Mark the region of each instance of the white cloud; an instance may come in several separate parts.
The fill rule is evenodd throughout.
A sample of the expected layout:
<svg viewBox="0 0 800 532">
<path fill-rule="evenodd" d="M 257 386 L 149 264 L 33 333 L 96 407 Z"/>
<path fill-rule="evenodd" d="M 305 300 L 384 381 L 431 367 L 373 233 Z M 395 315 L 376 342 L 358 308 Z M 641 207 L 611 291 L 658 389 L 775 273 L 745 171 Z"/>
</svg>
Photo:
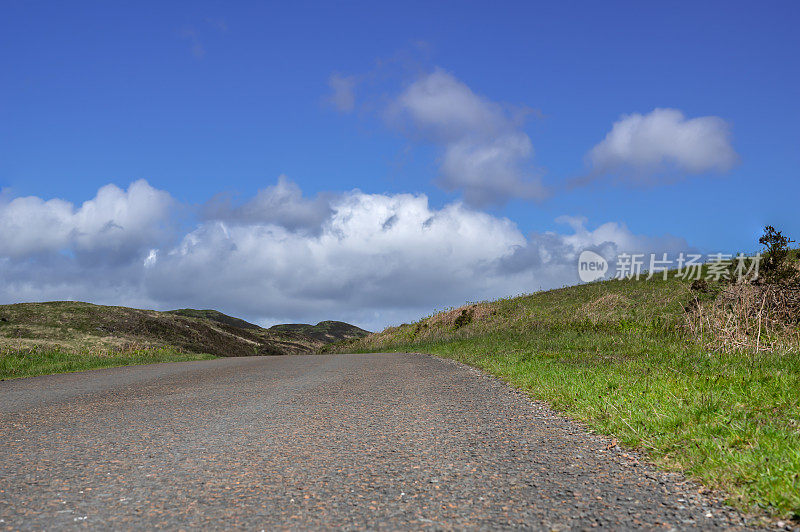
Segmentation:
<svg viewBox="0 0 800 532">
<path fill-rule="evenodd" d="M 576 263 L 580 250 L 594 248 L 610 259 L 620 252 L 674 252 L 689 249 L 685 241 L 673 237 L 653 238 L 634 234 L 623 225 L 609 222 L 589 231 L 585 220 L 577 218 L 560 219 L 573 229 L 566 234 L 550 232 L 524 236 L 513 222 L 455 203 L 438 209 L 430 206 L 425 195 L 376 195 L 356 191 L 334 197 L 330 204 L 331 213 L 316 234 L 301 232 L 273 223 L 257 222 L 232 224 L 217 220 L 207 221 L 186 236 L 179 245 L 158 255 L 158 265 L 147 270 L 145 284 L 151 296 L 167 306 L 194 306 L 233 309 L 240 315 L 271 323 L 300 320 L 343 319 L 377 330 L 389 323 L 413 320 L 436 309 L 473 300 L 490 299 L 578 282 Z"/>
<path fill-rule="evenodd" d="M 440 184 L 447 190 L 463 190 L 465 202 L 475 206 L 482 206 L 492 204 L 500 204 L 511 198 L 540 199 L 546 196 L 545 189 L 539 180 L 526 177 L 524 163 L 531 156 L 533 149 L 529 138 L 523 134 L 510 134 L 489 140 L 478 140 L 466 139 L 446 145 L 441 161 L 441 173 Z"/>
<path fill-rule="evenodd" d="M 126 192 L 114 185 L 107 185 L 101 188 L 94 199 L 84 202 L 78 210 L 70 203 L 59 199 L 43 200 L 37 197 L 21 197 L 0 204 L 0 256 L 15 258 L 44 253 L 58 253 L 66 250 L 80 254 L 89 254 L 97 260 L 103 255 L 116 258 L 126 259 L 148 245 L 160 243 L 172 215 L 173 200 L 168 193 L 154 189 L 144 180 L 133 182 Z"/>
<path fill-rule="evenodd" d="M 303 317 L 310 313 L 317 316 L 348 315 L 379 309 L 419 309 L 453 301 L 454 291 L 462 298 L 481 293 L 495 280 L 481 279 L 483 270 L 525 241 L 512 222 L 454 204 L 438 210 L 430 209 L 426 196 L 402 195 L 371 195 L 354 192 L 340 197 L 332 206 L 333 213 L 317 236 L 294 232 L 273 224 L 229 225 L 222 222 L 205 223 L 184 238 L 183 242 L 169 253 L 159 257 L 158 267 L 148 271 L 148 287 L 161 297 L 178 302 L 190 297 L 203 307 L 211 305 L 236 306 L 249 315 Z"/>
<path fill-rule="evenodd" d="M 442 150 L 439 184 L 448 191 L 463 191 L 465 201 L 472 206 L 480 207 L 492 204 L 501 204 L 512 198 L 540 200 L 546 196 L 546 190 L 532 168 L 533 147 L 529 138 L 521 129 L 522 113 L 512 111 L 475 93 L 466 85 L 445 71 L 438 69 L 411 84 L 396 100 L 387 112 L 391 121 L 399 123 L 439 145 Z"/>
<path fill-rule="evenodd" d="M 327 215 L 316 231 L 298 230 L 296 225 L 277 216 L 247 216 L 205 219 L 173 245 L 163 241 L 160 232 L 171 203 L 170 195 L 137 181 L 126 192 L 112 186 L 102 188 L 96 197 L 77 209 L 65 201 L 18 198 L 0 207 L 0 301 L 67 299 L 165 309 L 183 307 L 213 308 L 263 323 L 340 319 L 373 329 L 420 317 L 435 309 L 474 300 L 489 299 L 576 283 L 576 256 L 588 246 L 610 257 L 619 252 L 677 251 L 689 248 L 682 239 L 636 236 L 624 226 L 610 222 L 590 231 L 582 218 L 563 218 L 572 229 L 568 234 L 548 232 L 524 236 L 513 222 L 455 203 L 434 209 L 425 195 L 379 195 L 355 191 L 328 197 Z M 289 201 L 302 205 L 306 200 L 295 185 L 283 178 L 271 191 L 292 191 Z M 85 261 L 83 249 L 102 250 L 108 261 Z"/>
<path fill-rule="evenodd" d="M 491 136 L 515 130 L 517 126 L 506 113 L 502 106 L 478 96 L 465 84 L 441 69 L 436 69 L 431 73 L 415 81 L 398 97 L 397 104 L 401 110 L 406 111 L 417 126 L 430 132 L 436 137 L 451 140 L 458 140 L 466 135 Z"/>
<path fill-rule="evenodd" d="M 143 263 L 146 268 L 152 267 L 157 262 L 158 256 L 158 249 L 151 249 L 148 254 Z"/>
<path fill-rule="evenodd" d="M 730 126 L 719 117 L 710 116 L 687 119 L 681 111 L 674 109 L 656 109 L 647 115 L 637 114 L 625 115 L 615 122 L 603 141 L 596 145 L 587 155 L 587 161 L 596 174 L 615 173 L 636 181 L 652 181 L 663 175 L 672 173 L 699 174 L 715 171 L 722 172 L 729 170 L 739 159 L 730 142 Z"/>
</svg>

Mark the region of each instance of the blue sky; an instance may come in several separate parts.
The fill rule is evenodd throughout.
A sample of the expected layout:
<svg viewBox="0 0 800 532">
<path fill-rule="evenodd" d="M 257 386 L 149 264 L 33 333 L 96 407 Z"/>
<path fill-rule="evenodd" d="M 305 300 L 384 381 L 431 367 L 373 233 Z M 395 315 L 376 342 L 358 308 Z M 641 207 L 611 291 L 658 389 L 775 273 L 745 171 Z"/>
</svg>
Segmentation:
<svg viewBox="0 0 800 532">
<path fill-rule="evenodd" d="M 207 203 L 218 194 L 232 194 L 231 210 L 275 185 L 283 174 L 309 203 L 355 190 L 389 199 L 399 194 L 425 194 L 433 212 L 464 201 L 471 213 L 509 220 L 531 247 L 539 234 L 570 232 L 559 216 L 584 217 L 587 231 L 615 222 L 640 238 L 674 237 L 705 251 L 755 250 L 760 227 L 769 223 L 800 237 L 800 220 L 797 215 L 800 107 L 797 102 L 800 5 L 795 2 L 717 2 L 656 4 L 637 2 L 470 3 L 460 2 L 345 3 L 183 2 L 8 2 L 0 8 L 0 186 L 7 204 L 18 198 L 60 199 L 72 204 L 72 216 L 109 183 L 124 191 L 138 179 L 169 196 L 177 232 L 152 243 L 137 235 L 137 247 L 100 262 L 137 264 L 153 250 L 178 249 L 182 238 L 209 223 Z M 674 154 L 659 121 L 650 137 L 663 141 L 645 169 L 614 152 L 592 162 L 588 155 L 625 115 L 649 116 L 658 108 L 681 112 L 670 132 L 691 119 L 710 119 L 695 125 L 712 138 L 700 154 Z M 45 279 L 52 261 L 38 251 L 27 254 L 6 252 L 7 301 L 72 295 L 98 301 L 160 306 L 185 303 L 220 306 L 215 299 L 194 299 L 191 289 L 161 300 L 137 273 L 126 281 L 128 288 L 94 292 L 67 280 L 45 289 L 41 278 L 26 278 L 16 269 L 33 261 Z M 457 116 L 434 124 L 403 96 L 438 72 L 443 88 L 466 94 L 501 124 L 485 131 L 469 118 L 476 130 L 460 136 Z M 447 162 L 452 150 L 468 145 L 471 155 L 489 145 L 493 134 L 522 143 L 504 169 L 513 168 L 508 187 L 489 193 L 476 179 L 493 183 L 495 166 L 478 168 L 468 181 L 467 157 Z M 470 291 L 451 291 L 441 299 L 381 304 L 395 297 L 376 290 L 369 303 L 353 301 L 351 318 L 376 327 L 437 304 L 455 304 Z M 222 297 L 225 309 L 265 321 L 317 318 L 315 311 L 266 309 Z M 85 265 L 80 246 L 68 238 L 49 251 L 74 259 L 75 278 Z M 332 79 L 346 79 L 352 106 L 333 99 Z M 474 290 L 475 297 L 505 295 L 514 285 Z M 263 225 L 268 221 L 229 214 L 228 223 Z M 533 273 L 516 292 L 531 291 L 541 275 Z M 525 193 L 521 183 L 537 182 L 545 193 Z M 568 186 L 574 179 L 589 176 L 588 184 Z M 712 150 L 722 142 L 727 153 Z"/>
</svg>

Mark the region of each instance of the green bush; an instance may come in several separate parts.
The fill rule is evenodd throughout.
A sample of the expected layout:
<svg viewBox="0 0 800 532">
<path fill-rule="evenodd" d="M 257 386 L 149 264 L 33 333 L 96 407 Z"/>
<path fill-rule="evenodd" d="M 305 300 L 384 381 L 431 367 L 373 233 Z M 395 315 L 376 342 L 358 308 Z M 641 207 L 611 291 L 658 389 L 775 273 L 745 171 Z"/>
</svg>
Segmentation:
<svg viewBox="0 0 800 532">
<path fill-rule="evenodd" d="M 792 285 L 800 283 L 800 272 L 797 268 L 796 262 L 797 258 L 797 250 L 791 250 L 789 244 L 795 242 L 771 226 L 766 226 L 763 234 L 759 239 L 759 243 L 765 247 L 760 267 L 759 279 L 765 284 Z"/>
</svg>

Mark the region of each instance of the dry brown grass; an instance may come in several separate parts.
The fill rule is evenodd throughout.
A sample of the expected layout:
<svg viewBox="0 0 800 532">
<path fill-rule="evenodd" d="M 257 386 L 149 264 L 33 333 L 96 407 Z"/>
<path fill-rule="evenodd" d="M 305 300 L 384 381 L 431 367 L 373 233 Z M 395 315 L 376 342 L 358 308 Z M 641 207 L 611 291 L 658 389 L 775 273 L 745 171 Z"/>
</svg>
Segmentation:
<svg viewBox="0 0 800 532">
<path fill-rule="evenodd" d="M 460 316 L 470 316 L 470 322 L 482 322 L 496 313 L 493 305 L 489 303 L 478 303 L 465 305 L 433 316 L 424 321 L 430 326 L 435 327 L 442 327 L 451 329 L 456 327 L 456 323 Z"/>
<path fill-rule="evenodd" d="M 689 332 L 710 350 L 728 352 L 767 352 L 780 351 L 792 353 L 800 352 L 800 289 L 776 285 L 759 286 L 745 283 L 728 286 L 712 301 L 701 304 L 696 298 L 689 306 L 686 316 L 686 326 Z"/>
<path fill-rule="evenodd" d="M 619 293 L 611 292 L 585 304 L 580 308 L 579 312 L 585 315 L 591 322 L 596 323 L 608 320 L 610 316 L 618 316 L 620 310 L 627 310 L 633 307 L 634 303 L 631 299 Z"/>
<path fill-rule="evenodd" d="M 77 353 L 88 357 L 105 358 L 117 358 L 152 349 L 164 348 L 148 343 L 115 339 L 111 342 L 51 342 L 39 340 L 21 339 L 14 341 L 5 340 L 0 342 L 0 356 L 15 355 L 19 356 L 34 355 L 41 352 L 54 351 Z"/>
</svg>

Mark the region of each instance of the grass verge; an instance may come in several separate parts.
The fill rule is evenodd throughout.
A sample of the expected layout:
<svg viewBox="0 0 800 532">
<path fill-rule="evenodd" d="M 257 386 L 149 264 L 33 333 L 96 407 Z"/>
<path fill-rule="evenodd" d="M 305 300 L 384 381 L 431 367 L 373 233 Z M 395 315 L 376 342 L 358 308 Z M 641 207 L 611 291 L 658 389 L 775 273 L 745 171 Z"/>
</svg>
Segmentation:
<svg viewBox="0 0 800 532">
<path fill-rule="evenodd" d="M 111 351 L 99 353 L 95 351 L 82 351 L 40 348 L 35 347 L 23 350 L 0 349 L 0 379 L 19 378 L 58 373 L 72 372 L 103 368 L 164 362 L 170 362 L 215 359 L 214 355 L 186 353 L 167 347 L 121 351 Z"/>
<path fill-rule="evenodd" d="M 800 519 L 800 357 L 795 349 L 758 353 L 710 351 L 706 341 L 700 342 L 684 334 L 685 306 L 691 296 L 687 284 L 677 279 L 643 282 L 615 281 L 578 286 L 490 303 L 475 304 L 434 315 L 336 348 L 345 351 L 411 351 L 432 353 L 470 364 L 500 377 L 603 433 L 615 436 L 623 445 L 643 450 L 659 465 L 670 470 L 678 470 L 708 486 L 728 494 L 730 503 L 746 511 L 764 512 L 780 518 Z"/>
</svg>

